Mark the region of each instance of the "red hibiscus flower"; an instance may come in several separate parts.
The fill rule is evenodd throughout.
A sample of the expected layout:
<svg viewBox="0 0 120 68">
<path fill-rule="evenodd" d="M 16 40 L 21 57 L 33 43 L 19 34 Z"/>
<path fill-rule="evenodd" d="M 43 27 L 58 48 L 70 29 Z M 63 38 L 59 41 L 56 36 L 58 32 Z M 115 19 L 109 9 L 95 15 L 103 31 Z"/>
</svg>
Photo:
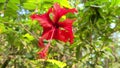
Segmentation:
<svg viewBox="0 0 120 68">
<path fill-rule="evenodd" d="M 62 16 L 68 13 L 74 13 L 78 11 L 75 9 L 70 9 L 62 8 L 58 5 L 60 4 L 55 3 L 52 8 L 49 9 L 48 12 L 44 13 L 46 14 L 40 14 L 42 15 L 35 14 L 31 15 L 31 18 L 34 20 L 38 20 L 40 24 L 43 28 L 43 31 L 42 36 L 39 40 L 39 46 L 44 48 L 40 53 L 39 51 L 40 56 L 41 54 L 43 58 L 44 56 L 45 58 L 46 54 L 45 52 L 47 52 L 48 46 L 46 45 L 44 45 L 43 41 L 44 39 L 49 40 L 55 39 L 58 40 L 65 42 L 69 41 L 72 45 L 73 41 L 73 37 L 74 39 L 72 28 L 72 23 L 75 21 L 68 18 L 65 20 L 61 22 L 60 19 Z M 51 20 L 50 14 L 52 14 L 52 18 L 53 17 Z"/>
</svg>

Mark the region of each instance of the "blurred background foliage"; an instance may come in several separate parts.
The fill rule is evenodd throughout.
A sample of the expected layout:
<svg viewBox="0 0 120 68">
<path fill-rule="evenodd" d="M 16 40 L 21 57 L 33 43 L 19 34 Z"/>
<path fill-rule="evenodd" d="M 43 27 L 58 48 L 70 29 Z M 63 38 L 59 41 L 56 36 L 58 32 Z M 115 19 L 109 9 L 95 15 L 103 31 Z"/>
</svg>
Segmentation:
<svg viewBox="0 0 120 68">
<path fill-rule="evenodd" d="M 120 0 L 0 0 L 0 67 L 3 68 L 120 68 Z M 74 38 L 74 42 L 71 46 L 69 43 L 64 43 L 59 41 L 53 40 L 51 45 L 52 45 L 50 49 L 49 48 L 48 60 L 46 60 L 38 59 L 37 53 L 40 49 L 38 46 L 38 39 L 42 32 L 42 28 L 37 21 L 33 21 L 30 19 L 30 15 L 34 13 L 36 13 L 41 14 L 46 12 L 55 2 L 59 3 L 62 6 L 66 8 L 76 8 L 78 11 L 78 13 L 74 15 L 68 14 L 67 15 L 67 16 L 72 18 L 76 18 L 76 20 L 74 23 L 73 28 L 75 39 Z"/>
</svg>

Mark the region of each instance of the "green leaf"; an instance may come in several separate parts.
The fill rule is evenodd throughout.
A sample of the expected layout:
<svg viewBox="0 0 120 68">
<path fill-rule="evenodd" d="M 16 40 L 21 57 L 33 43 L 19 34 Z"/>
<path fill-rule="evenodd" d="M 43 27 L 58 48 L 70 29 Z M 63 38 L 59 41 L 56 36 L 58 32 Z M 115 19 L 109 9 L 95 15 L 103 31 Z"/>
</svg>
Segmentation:
<svg viewBox="0 0 120 68">
<path fill-rule="evenodd" d="M 111 52 L 112 52 L 112 49 L 111 48 L 106 46 L 107 47 L 105 47 L 101 50 L 105 51 L 104 50 Z"/>
<path fill-rule="evenodd" d="M 27 0 L 27 4 L 28 2 L 31 3 L 38 3 L 43 1 L 41 0 Z"/>
<path fill-rule="evenodd" d="M 23 6 L 24 8 L 30 10 L 34 10 L 36 7 L 36 5 L 32 3 L 24 3 Z"/>
<path fill-rule="evenodd" d="M 119 5 L 120 4 L 120 0 L 111 0 L 111 3 L 110 7 L 114 7 Z"/>
<path fill-rule="evenodd" d="M 42 8 L 49 9 L 52 5 L 52 3 L 50 3 L 46 2 L 48 3 L 44 2 L 42 6 Z"/>
<path fill-rule="evenodd" d="M 6 29 L 5 28 L 4 24 L 0 23 L 0 34 L 4 32 L 5 32 Z"/>
<path fill-rule="evenodd" d="M 5 11 L 5 16 L 11 16 L 16 18 L 17 14 L 17 11 L 19 8 L 16 4 L 10 1 L 9 3 L 8 1 L 7 8 Z"/>
<path fill-rule="evenodd" d="M 0 3 L 3 3 L 7 0 L 0 0 Z"/>
<path fill-rule="evenodd" d="M 81 52 L 80 46 L 80 45 L 76 47 L 76 58 L 79 59 L 81 55 L 81 54 L 80 50 Z"/>
<path fill-rule="evenodd" d="M 4 16 L 12 17 L 16 17 L 17 16 L 17 12 L 14 10 L 10 8 L 8 8 L 6 9 L 4 14 L 6 15 Z"/>
<path fill-rule="evenodd" d="M 63 0 L 59 2 L 61 3 L 60 4 L 65 7 L 68 8 L 73 8 L 69 5 L 69 1 L 67 0 Z"/>
<path fill-rule="evenodd" d="M 79 41 L 77 41 L 71 45 L 70 48 L 73 48 L 77 46 L 82 42 Z"/>
<path fill-rule="evenodd" d="M 54 2 L 56 2 L 60 3 L 60 5 L 65 7 L 68 8 L 72 8 L 70 5 L 68 0 L 54 0 Z"/>
<path fill-rule="evenodd" d="M 20 0 L 10 0 L 10 2 L 18 4 L 20 4 Z"/>
<path fill-rule="evenodd" d="M 64 68 L 66 65 L 66 63 L 59 61 L 52 59 L 48 59 L 47 62 L 49 62 L 53 64 L 55 64 L 61 68 Z"/>
<path fill-rule="evenodd" d="M 34 40 L 34 37 L 27 33 L 24 35 L 22 36 L 26 38 L 30 41 Z"/>
<path fill-rule="evenodd" d="M 15 11 L 19 9 L 17 5 L 13 2 L 9 2 L 7 6 L 11 9 L 15 10 Z"/>
<path fill-rule="evenodd" d="M 40 0 L 27 0 L 24 4 L 23 2 L 23 6 L 25 9 L 32 10 L 33 10 L 40 7 L 40 4 L 44 1 Z"/>
</svg>

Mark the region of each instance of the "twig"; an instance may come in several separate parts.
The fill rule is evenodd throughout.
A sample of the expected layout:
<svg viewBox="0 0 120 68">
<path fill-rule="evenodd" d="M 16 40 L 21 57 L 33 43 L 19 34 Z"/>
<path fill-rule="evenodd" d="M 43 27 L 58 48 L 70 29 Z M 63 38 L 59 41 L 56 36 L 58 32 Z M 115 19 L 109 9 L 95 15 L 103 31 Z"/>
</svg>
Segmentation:
<svg viewBox="0 0 120 68">
<path fill-rule="evenodd" d="M 38 37 L 31 32 L 22 24 L 20 24 L 24 29 L 36 39 L 39 40 Z"/>
</svg>

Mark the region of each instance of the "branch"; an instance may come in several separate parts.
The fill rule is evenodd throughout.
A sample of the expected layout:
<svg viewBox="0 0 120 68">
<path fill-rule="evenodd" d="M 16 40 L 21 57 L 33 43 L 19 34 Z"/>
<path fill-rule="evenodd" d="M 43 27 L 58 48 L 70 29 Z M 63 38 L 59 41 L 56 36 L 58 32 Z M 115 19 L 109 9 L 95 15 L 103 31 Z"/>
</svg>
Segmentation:
<svg viewBox="0 0 120 68">
<path fill-rule="evenodd" d="M 23 28 L 24 29 L 36 39 L 39 40 L 37 36 L 28 30 L 24 25 L 20 23 L 20 24 Z"/>
</svg>

